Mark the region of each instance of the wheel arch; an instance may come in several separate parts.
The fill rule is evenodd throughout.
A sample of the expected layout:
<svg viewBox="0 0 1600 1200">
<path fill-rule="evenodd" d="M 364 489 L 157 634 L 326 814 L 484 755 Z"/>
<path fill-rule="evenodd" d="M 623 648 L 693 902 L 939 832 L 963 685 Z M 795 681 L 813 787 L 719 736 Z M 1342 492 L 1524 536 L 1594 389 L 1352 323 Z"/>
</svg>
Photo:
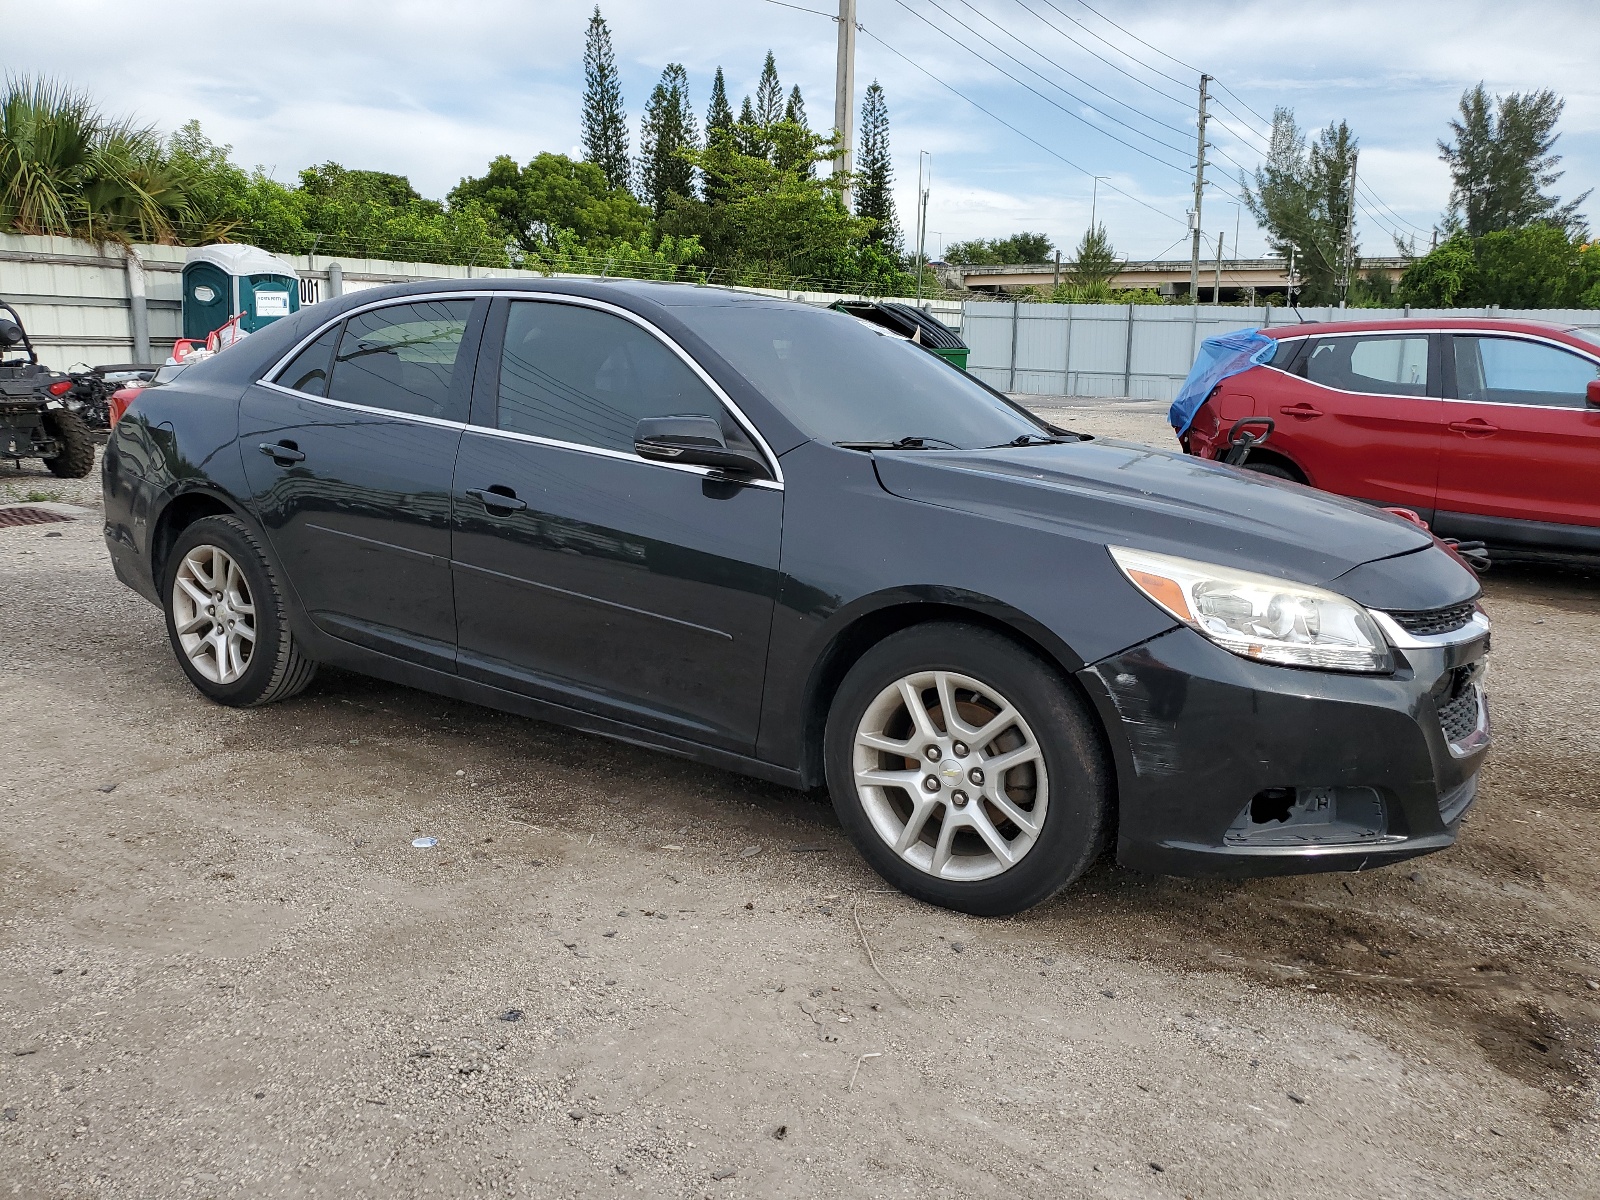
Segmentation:
<svg viewBox="0 0 1600 1200">
<path fill-rule="evenodd" d="M 824 753 L 825 730 L 833 699 L 849 670 L 873 645 L 902 630 L 933 622 L 957 622 L 998 633 L 1043 660 L 1083 702 L 1097 727 L 1107 762 L 1115 775 L 1116 761 L 1099 708 L 1074 675 L 1085 663 L 1065 642 L 1034 618 L 988 596 L 951 594 L 948 589 L 934 589 L 935 594 L 899 593 L 869 598 L 836 617 L 837 624 L 815 660 L 806 685 L 803 702 L 799 768 L 803 788 L 822 786 L 825 780 Z"/>
<path fill-rule="evenodd" d="M 1250 450 L 1245 463 L 1260 463 L 1274 465 L 1292 473 L 1295 481 L 1306 485 L 1313 486 L 1305 470 L 1292 458 L 1281 451 L 1269 448 L 1258 448 Z"/>
<path fill-rule="evenodd" d="M 175 543 L 184 530 L 197 521 L 209 516 L 232 515 L 255 525 L 247 512 L 229 497 L 214 489 L 198 487 L 178 493 L 163 507 L 152 529 L 150 540 L 151 577 L 157 589 L 161 589 L 167 560 Z"/>
</svg>

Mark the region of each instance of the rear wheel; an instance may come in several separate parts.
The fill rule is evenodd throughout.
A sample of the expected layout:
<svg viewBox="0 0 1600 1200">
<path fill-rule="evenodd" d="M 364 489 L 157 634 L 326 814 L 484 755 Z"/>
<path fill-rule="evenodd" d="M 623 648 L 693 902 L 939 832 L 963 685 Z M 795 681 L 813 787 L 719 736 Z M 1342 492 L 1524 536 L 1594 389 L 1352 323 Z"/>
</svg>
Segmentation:
<svg viewBox="0 0 1600 1200">
<path fill-rule="evenodd" d="M 57 444 L 57 454 L 42 460 L 53 475 L 63 478 L 82 478 L 88 475 L 94 464 L 95 444 L 87 425 L 77 413 L 65 410 L 49 410 L 41 416 L 46 431 Z"/>
<path fill-rule="evenodd" d="M 316 663 L 304 655 L 290 628 L 282 590 L 254 532 L 244 521 L 230 515 L 203 518 L 182 530 L 170 554 L 164 575 L 164 594 L 169 640 L 181 666 L 193 684 L 210 699 L 235 707 L 260 705 L 288 698 L 302 690 L 315 675 Z"/>
<path fill-rule="evenodd" d="M 1247 470 L 1264 475 L 1296 482 L 1304 482 L 1294 471 L 1276 463 L 1263 461 L 1257 462 L 1247 460 L 1242 466 Z"/>
<path fill-rule="evenodd" d="M 1078 876 L 1102 850 L 1109 832 L 1110 778 L 1091 714 L 1054 668 L 997 633 L 949 622 L 916 626 L 884 640 L 852 667 L 835 698 L 827 728 L 825 752 L 829 787 L 840 820 L 862 854 L 891 883 L 922 900 L 979 915 L 1003 915 L 1033 906 Z"/>
</svg>

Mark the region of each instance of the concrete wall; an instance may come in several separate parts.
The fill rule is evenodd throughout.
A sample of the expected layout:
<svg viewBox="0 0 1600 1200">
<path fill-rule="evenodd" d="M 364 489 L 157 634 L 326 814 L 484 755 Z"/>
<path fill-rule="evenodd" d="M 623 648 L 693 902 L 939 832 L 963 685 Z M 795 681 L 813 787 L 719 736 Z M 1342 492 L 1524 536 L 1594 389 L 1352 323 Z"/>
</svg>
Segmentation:
<svg viewBox="0 0 1600 1200">
<path fill-rule="evenodd" d="M 0 234 L 0 298 L 16 306 L 44 363 L 57 369 L 136 361 L 164 362 L 181 332 L 181 271 L 186 252 L 184 247 L 96 245 L 67 238 Z M 341 277 L 340 292 L 347 293 L 388 283 L 438 279 L 543 278 L 537 271 L 330 257 L 286 256 L 300 276 L 302 304 L 315 303 L 332 295 L 331 271 Z M 151 357 L 143 361 L 136 350 L 132 293 L 143 283 Z M 743 289 L 824 306 L 844 297 L 836 294 L 765 289 Z M 959 300 L 922 302 L 938 318 L 959 329 L 964 308 Z"/>
<path fill-rule="evenodd" d="M 1044 395 L 1117 396 L 1172 401 L 1190 368 L 1201 339 L 1232 330 L 1299 323 L 1295 313 L 1286 309 L 1219 306 L 1079 305 L 969 301 L 964 304 L 963 337 L 972 349 L 968 368 L 992 386 L 1008 392 Z M 1600 310 L 1537 310 L 1510 312 L 1496 309 L 1404 310 L 1302 308 L 1299 315 L 1309 321 L 1488 316 L 1521 318 L 1600 331 Z"/>
</svg>

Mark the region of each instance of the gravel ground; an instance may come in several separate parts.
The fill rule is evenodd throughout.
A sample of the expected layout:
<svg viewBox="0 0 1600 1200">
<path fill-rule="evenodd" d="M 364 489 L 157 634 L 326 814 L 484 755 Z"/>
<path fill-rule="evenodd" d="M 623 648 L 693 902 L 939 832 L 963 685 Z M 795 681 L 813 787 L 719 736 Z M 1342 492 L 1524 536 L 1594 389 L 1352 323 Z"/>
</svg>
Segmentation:
<svg viewBox="0 0 1600 1200">
<path fill-rule="evenodd" d="M 1591 749 L 1600 714 L 1600 576 L 1516 567 L 1490 574 L 1497 740 L 1482 797 L 1458 848 L 1393 870 L 1246 883 L 1167 880 L 1100 865 L 1066 894 L 1014 920 L 979 920 L 926 907 L 882 890 L 845 841 L 825 802 L 621 745 L 330 671 L 294 702 L 243 713 L 206 704 L 172 662 L 157 612 L 113 580 L 100 539 L 97 485 L 0 467 L 0 499 L 45 498 L 88 505 L 80 521 L 0 530 L 0 714 L 11 743 L 0 769 L 0 1193 L 31 1197 L 580 1196 L 1576 1197 L 1600 1195 L 1595 1070 L 1600 1002 L 1599 794 Z M 1050 415 L 1074 428 L 1167 443 L 1159 405 L 1058 403 Z"/>
</svg>

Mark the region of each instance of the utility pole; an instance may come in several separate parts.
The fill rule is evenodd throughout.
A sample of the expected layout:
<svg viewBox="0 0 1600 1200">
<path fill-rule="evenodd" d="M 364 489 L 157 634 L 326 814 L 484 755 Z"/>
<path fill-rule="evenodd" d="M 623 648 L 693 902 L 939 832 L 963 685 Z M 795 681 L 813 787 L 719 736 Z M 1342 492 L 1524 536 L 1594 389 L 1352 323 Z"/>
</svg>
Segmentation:
<svg viewBox="0 0 1600 1200">
<path fill-rule="evenodd" d="M 1224 233 L 1220 230 L 1217 236 L 1217 246 L 1215 264 L 1215 272 L 1212 302 L 1214 306 L 1220 303 L 1220 281 L 1224 243 Z"/>
<path fill-rule="evenodd" d="M 848 181 L 853 169 L 854 72 L 857 23 L 857 0 L 839 0 L 837 64 L 836 68 L 835 131 L 839 138 L 839 152 L 834 161 L 835 171 L 845 177 L 842 198 L 846 209 L 852 208 L 852 190 Z"/>
<path fill-rule="evenodd" d="M 931 153 L 919 150 L 918 198 L 917 203 L 918 207 L 916 223 L 917 237 L 917 289 L 916 298 L 920 301 L 926 261 L 925 244 L 927 229 L 927 206 L 931 181 Z M 926 183 L 924 179 L 923 165 L 923 158 L 928 159 Z"/>
<path fill-rule="evenodd" d="M 1353 270 L 1353 227 L 1356 198 L 1358 151 L 1352 151 L 1351 164 L 1351 176 L 1347 212 L 1347 220 L 1344 239 L 1340 306 L 1345 308 Z"/>
<path fill-rule="evenodd" d="M 1207 147 L 1206 132 L 1208 118 L 1207 103 L 1207 86 L 1211 77 L 1203 73 L 1200 78 L 1199 93 L 1197 157 L 1193 211 L 1191 215 L 1192 227 L 1192 243 L 1190 289 L 1190 302 L 1198 304 L 1199 268 L 1201 245 L 1201 223 Z"/>
<path fill-rule="evenodd" d="M 1092 176 L 1093 181 L 1091 207 L 1091 215 L 1090 230 L 1092 231 L 1095 227 L 1096 222 L 1097 194 L 1098 184 L 1101 180 L 1110 177 L 1098 176 Z"/>
</svg>

